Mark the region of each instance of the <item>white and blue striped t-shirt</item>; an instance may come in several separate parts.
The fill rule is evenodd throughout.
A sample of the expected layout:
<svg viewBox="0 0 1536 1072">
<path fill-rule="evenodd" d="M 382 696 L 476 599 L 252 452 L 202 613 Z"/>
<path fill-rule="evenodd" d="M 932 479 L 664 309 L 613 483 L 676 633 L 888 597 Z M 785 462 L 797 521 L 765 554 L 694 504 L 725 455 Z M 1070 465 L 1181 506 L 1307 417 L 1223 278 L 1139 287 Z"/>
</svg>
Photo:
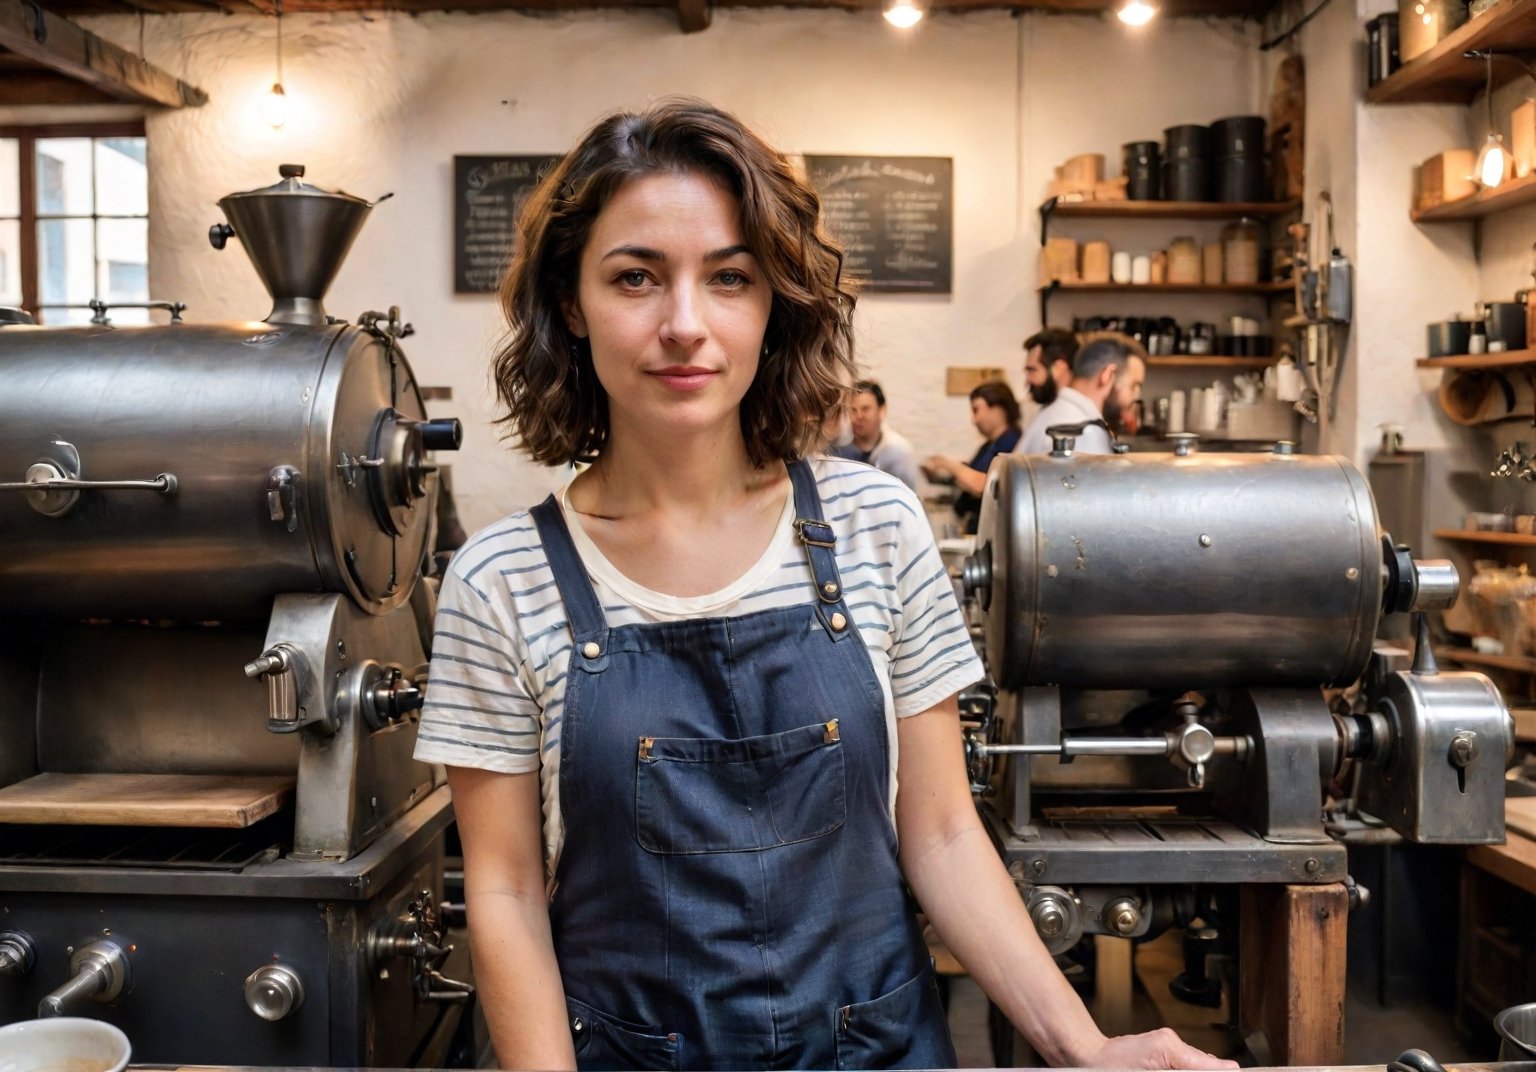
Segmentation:
<svg viewBox="0 0 1536 1072">
<path fill-rule="evenodd" d="M 540 770 L 547 858 L 554 864 L 563 838 L 558 797 L 560 726 L 572 642 L 563 605 L 531 515 L 524 510 L 474 535 L 454 557 L 440 592 L 428 689 L 415 754 L 421 761 L 515 773 Z M 984 675 L 919 500 L 901 481 L 861 463 L 825 457 L 810 460 L 825 514 L 837 538 L 836 556 L 846 599 L 881 682 L 891 743 L 892 807 L 895 798 L 896 718 L 921 713 Z M 792 491 L 787 498 L 777 536 L 758 562 L 726 590 L 687 599 L 650 591 L 620 574 L 590 540 L 560 494 L 565 520 L 610 626 L 749 614 L 814 601 L 813 576 L 792 524 L 795 513 Z"/>
</svg>

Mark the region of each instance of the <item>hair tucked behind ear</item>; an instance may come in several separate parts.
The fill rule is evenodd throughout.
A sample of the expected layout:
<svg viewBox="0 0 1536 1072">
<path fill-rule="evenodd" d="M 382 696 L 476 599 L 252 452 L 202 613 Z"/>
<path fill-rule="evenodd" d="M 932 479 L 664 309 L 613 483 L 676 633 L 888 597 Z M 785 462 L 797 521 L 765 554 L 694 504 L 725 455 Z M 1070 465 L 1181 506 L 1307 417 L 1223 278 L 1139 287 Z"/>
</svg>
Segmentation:
<svg viewBox="0 0 1536 1072">
<path fill-rule="evenodd" d="M 741 406 L 741 426 L 749 457 L 755 465 L 802 456 L 817 443 L 824 417 L 838 405 L 846 384 L 855 378 L 851 321 L 856 295 L 842 277 L 842 252 L 821 226 L 818 195 L 782 155 L 729 114 L 699 99 L 671 98 L 638 113 L 619 113 L 600 121 L 540 182 L 517 221 L 518 249 L 498 294 L 511 331 L 492 366 L 506 435 L 537 462 L 554 465 L 599 452 L 609 433 L 608 400 L 594 373 L 588 344 L 569 333 L 562 304 L 577 293 L 581 255 L 598 215 L 626 182 L 653 174 L 701 174 L 721 183 L 739 200 L 743 236 L 773 293 L 763 359 Z"/>
</svg>

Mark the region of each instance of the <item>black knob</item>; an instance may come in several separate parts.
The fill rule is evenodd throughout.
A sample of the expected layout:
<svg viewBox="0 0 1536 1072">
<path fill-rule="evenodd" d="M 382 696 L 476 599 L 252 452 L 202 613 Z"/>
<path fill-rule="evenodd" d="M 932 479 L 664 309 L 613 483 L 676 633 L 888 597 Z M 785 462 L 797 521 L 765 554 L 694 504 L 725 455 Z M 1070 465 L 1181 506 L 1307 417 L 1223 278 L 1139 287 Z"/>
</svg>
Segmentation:
<svg viewBox="0 0 1536 1072">
<path fill-rule="evenodd" d="M 285 179 L 296 178 L 302 178 L 305 174 L 306 170 L 305 165 L 299 164 L 281 164 L 279 170 L 280 176 Z"/>
<path fill-rule="evenodd" d="M 220 250 L 225 248 L 228 238 L 235 236 L 235 231 L 233 227 L 225 223 L 219 223 L 211 226 L 209 230 L 209 241 L 213 248 Z"/>
<path fill-rule="evenodd" d="M 456 417 L 423 422 L 420 426 L 423 448 L 432 451 L 450 451 L 459 449 L 462 441 L 462 425 Z"/>
</svg>

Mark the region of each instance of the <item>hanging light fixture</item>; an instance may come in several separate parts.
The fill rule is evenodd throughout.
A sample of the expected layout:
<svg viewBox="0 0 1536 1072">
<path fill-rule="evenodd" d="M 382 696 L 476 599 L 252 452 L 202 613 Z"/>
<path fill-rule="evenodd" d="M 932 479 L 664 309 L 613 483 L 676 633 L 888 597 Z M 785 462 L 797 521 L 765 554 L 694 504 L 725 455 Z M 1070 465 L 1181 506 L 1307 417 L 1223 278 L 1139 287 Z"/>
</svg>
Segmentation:
<svg viewBox="0 0 1536 1072">
<path fill-rule="evenodd" d="M 902 29 L 908 29 L 916 25 L 924 17 L 924 11 L 916 0 L 887 0 L 883 9 L 884 18 L 893 25 Z"/>
<path fill-rule="evenodd" d="M 1127 0 L 1117 11 L 1117 16 L 1122 22 L 1132 26 L 1143 26 L 1150 22 L 1157 14 L 1158 8 L 1147 0 Z"/>
<path fill-rule="evenodd" d="M 1492 70 L 1493 54 L 1490 50 L 1483 53 L 1486 62 L 1487 76 L 1486 94 L 1488 122 L 1488 137 L 1477 158 L 1473 177 L 1485 188 L 1498 187 L 1510 177 L 1512 170 L 1512 156 L 1504 147 L 1502 136 L 1498 133 L 1495 123 L 1493 104 L 1493 77 Z"/>
<path fill-rule="evenodd" d="M 282 8 L 282 0 L 275 0 L 276 32 L 276 79 L 263 101 L 263 113 L 267 122 L 274 130 L 282 128 L 287 119 L 289 103 L 283 87 Z"/>
</svg>

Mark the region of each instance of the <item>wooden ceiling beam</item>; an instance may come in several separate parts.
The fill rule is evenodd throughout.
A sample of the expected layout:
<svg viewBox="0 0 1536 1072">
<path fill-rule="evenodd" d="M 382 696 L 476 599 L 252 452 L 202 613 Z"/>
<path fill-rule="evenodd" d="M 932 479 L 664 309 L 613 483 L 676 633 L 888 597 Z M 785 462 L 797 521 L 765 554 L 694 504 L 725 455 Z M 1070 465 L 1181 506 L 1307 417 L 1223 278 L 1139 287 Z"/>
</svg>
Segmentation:
<svg viewBox="0 0 1536 1072">
<path fill-rule="evenodd" d="M 87 84 L 57 73 L 45 71 L 34 71 L 25 73 L 7 73 L 0 76 L 0 105 L 21 105 L 25 104 L 66 105 L 112 103 L 116 99 Z"/>
<path fill-rule="evenodd" d="M 114 99 L 155 104 L 170 107 L 199 106 L 208 100 L 206 93 L 183 82 L 128 51 L 29 0 L 0 0 L 0 45 L 45 67 L 93 87 Z"/>
<path fill-rule="evenodd" d="M 710 26 L 712 10 L 710 0 L 677 0 L 677 8 L 680 27 L 683 33 L 701 32 Z"/>
</svg>

